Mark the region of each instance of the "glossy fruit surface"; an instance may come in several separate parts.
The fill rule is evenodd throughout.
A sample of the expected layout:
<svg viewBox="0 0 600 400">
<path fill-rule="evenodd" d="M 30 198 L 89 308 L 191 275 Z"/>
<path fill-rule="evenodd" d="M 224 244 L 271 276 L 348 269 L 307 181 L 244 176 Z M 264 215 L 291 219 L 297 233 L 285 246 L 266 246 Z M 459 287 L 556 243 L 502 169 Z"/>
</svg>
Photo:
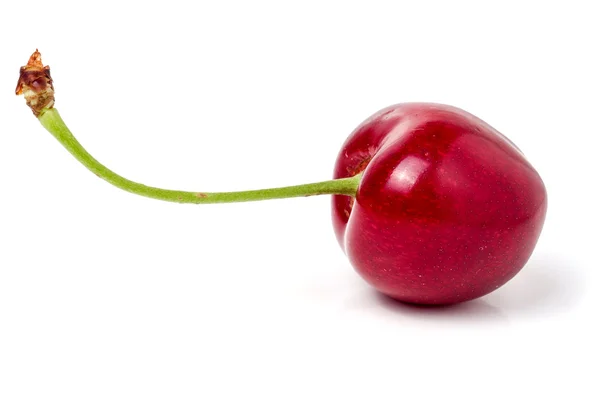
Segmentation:
<svg viewBox="0 0 600 400">
<path fill-rule="evenodd" d="M 439 104 L 409 103 L 392 106 L 380 111 L 359 126 L 350 136 L 339 153 L 333 178 L 349 177 L 364 172 L 355 198 L 336 195 L 333 199 L 333 223 L 337 238 L 358 273 L 377 290 L 401 301 L 420 304 L 448 304 L 471 300 L 491 292 L 511 279 L 527 262 L 536 244 L 544 222 L 547 205 L 547 194 L 541 178 L 516 146 L 488 124 L 463 110 Z"/>
</svg>

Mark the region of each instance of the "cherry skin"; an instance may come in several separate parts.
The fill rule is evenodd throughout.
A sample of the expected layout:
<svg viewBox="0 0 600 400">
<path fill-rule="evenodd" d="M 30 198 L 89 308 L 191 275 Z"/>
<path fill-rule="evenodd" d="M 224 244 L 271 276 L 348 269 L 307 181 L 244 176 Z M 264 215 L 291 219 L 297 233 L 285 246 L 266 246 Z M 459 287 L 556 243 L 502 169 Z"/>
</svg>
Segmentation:
<svg viewBox="0 0 600 400">
<path fill-rule="evenodd" d="M 440 104 L 408 103 L 389 107 L 377 113 L 360 125 L 345 142 L 336 161 L 334 179 L 363 174 L 355 198 L 338 195 L 333 197 L 333 224 L 338 241 L 359 274 L 378 291 L 403 302 L 431 305 L 453 304 L 477 298 L 491 292 L 507 282 L 521 270 L 531 255 L 541 232 L 547 210 L 547 195 L 542 179 L 513 143 L 485 122 L 460 109 Z"/>
</svg>

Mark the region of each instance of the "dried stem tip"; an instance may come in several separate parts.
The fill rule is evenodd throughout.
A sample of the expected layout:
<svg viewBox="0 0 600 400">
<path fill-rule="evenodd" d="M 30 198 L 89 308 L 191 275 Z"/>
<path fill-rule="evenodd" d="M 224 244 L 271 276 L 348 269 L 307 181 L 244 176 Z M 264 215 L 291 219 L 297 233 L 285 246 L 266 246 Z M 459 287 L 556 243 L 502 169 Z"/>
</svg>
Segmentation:
<svg viewBox="0 0 600 400">
<path fill-rule="evenodd" d="M 31 56 L 26 66 L 20 67 L 20 75 L 16 89 L 16 94 L 19 95 L 23 94 L 27 104 L 31 109 L 37 118 L 43 110 L 52 108 L 54 104 L 54 89 L 49 66 L 43 66 L 40 53 L 37 49 Z"/>
</svg>

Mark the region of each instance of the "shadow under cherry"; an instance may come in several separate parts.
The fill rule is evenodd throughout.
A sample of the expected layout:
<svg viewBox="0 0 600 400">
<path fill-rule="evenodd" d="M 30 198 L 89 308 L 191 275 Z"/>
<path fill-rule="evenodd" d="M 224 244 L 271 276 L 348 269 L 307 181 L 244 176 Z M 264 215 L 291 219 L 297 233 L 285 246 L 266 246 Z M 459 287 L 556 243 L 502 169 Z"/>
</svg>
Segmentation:
<svg viewBox="0 0 600 400">
<path fill-rule="evenodd" d="M 567 312 L 575 307 L 579 302 L 585 290 L 584 272 L 575 261 L 566 260 L 560 257 L 548 255 L 541 255 L 533 257 L 523 269 L 510 282 L 484 298 L 490 304 L 505 311 L 511 315 L 519 316 L 524 315 L 530 316 L 535 315 L 539 316 Z"/>
<path fill-rule="evenodd" d="M 518 275 L 506 284 L 487 296 L 467 302 L 444 306 L 427 306 L 404 303 L 391 298 L 364 286 L 359 292 L 361 296 L 350 301 L 347 306 L 356 309 L 378 309 L 387 313 L 392 312 L 397 316 L 431 322 L 455 321 L 476 322 L 488 321 L 505 322 L 522 317 L 534 318 L 568 311 L 577 305 L 584 290 L 584 279 L 581 272 L 574 264 L 559 258 L 546 255 L 533 257 Z"/>
</svg>

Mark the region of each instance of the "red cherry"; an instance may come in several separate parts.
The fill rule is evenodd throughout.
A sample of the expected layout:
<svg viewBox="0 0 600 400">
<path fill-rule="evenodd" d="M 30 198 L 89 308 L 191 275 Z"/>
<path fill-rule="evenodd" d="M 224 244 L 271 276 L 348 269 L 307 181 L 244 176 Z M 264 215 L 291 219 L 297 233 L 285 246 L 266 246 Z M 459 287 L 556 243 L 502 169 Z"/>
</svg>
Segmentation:
<svg viewBox="0 0 600 400">
<path fill-rule="evenodd" d="M 363 173 L 356 198 L 337 195 L 333 197 L 333 224 L 338 240 L 358 273 L 378 291 L 403 302 L 438 305 L 455 303 L 474 299 L 489 293 L 507 282 L 520 271 L 531 255 L 542 229 L 547 207 L 547 194 L 541 178 L 516 146 L 504 136 L 486 123 L 463 110 L 439 104 L 412 103 L 396 105 L 382 110 L 360 125 L 345 142 L 336 162 L 334 177 L 341 178 Z"/>
<path fill-rule="evenodd" d="M 511 279 L 529 259 L 542 229 L 547 207 L 547 196 L 542 180 L 517 147 L 504 136 L 484 122 L 463 110 L 438 104 L 417 103 L 396 105 L 380 111 L 357 128 L 347 140 L 338 156 L 333 180 L 278 188 L 232 192 L 195 192 L 157 188 L 135 182 L 118 175 L 94 159 L 74 137 L 54 107 L 54 90 L 47 66 L 43 66 L 37 50 L 21 69 L 16 94 L 26 94 L 26 101 L 45 128 L 88 169 L 115 186 L 131 193 L 171 202 L 200 204 L 250 201 L 324 194 L 333 194 L 333 223 L 339 241 L 357 271 L 380 292 L 402 301 L 421 304 L 449 304 L 473 299 L 491 292 Z M 43 75 L 47 78 L 47 86 L 34 79 Z"/>
</svg>

